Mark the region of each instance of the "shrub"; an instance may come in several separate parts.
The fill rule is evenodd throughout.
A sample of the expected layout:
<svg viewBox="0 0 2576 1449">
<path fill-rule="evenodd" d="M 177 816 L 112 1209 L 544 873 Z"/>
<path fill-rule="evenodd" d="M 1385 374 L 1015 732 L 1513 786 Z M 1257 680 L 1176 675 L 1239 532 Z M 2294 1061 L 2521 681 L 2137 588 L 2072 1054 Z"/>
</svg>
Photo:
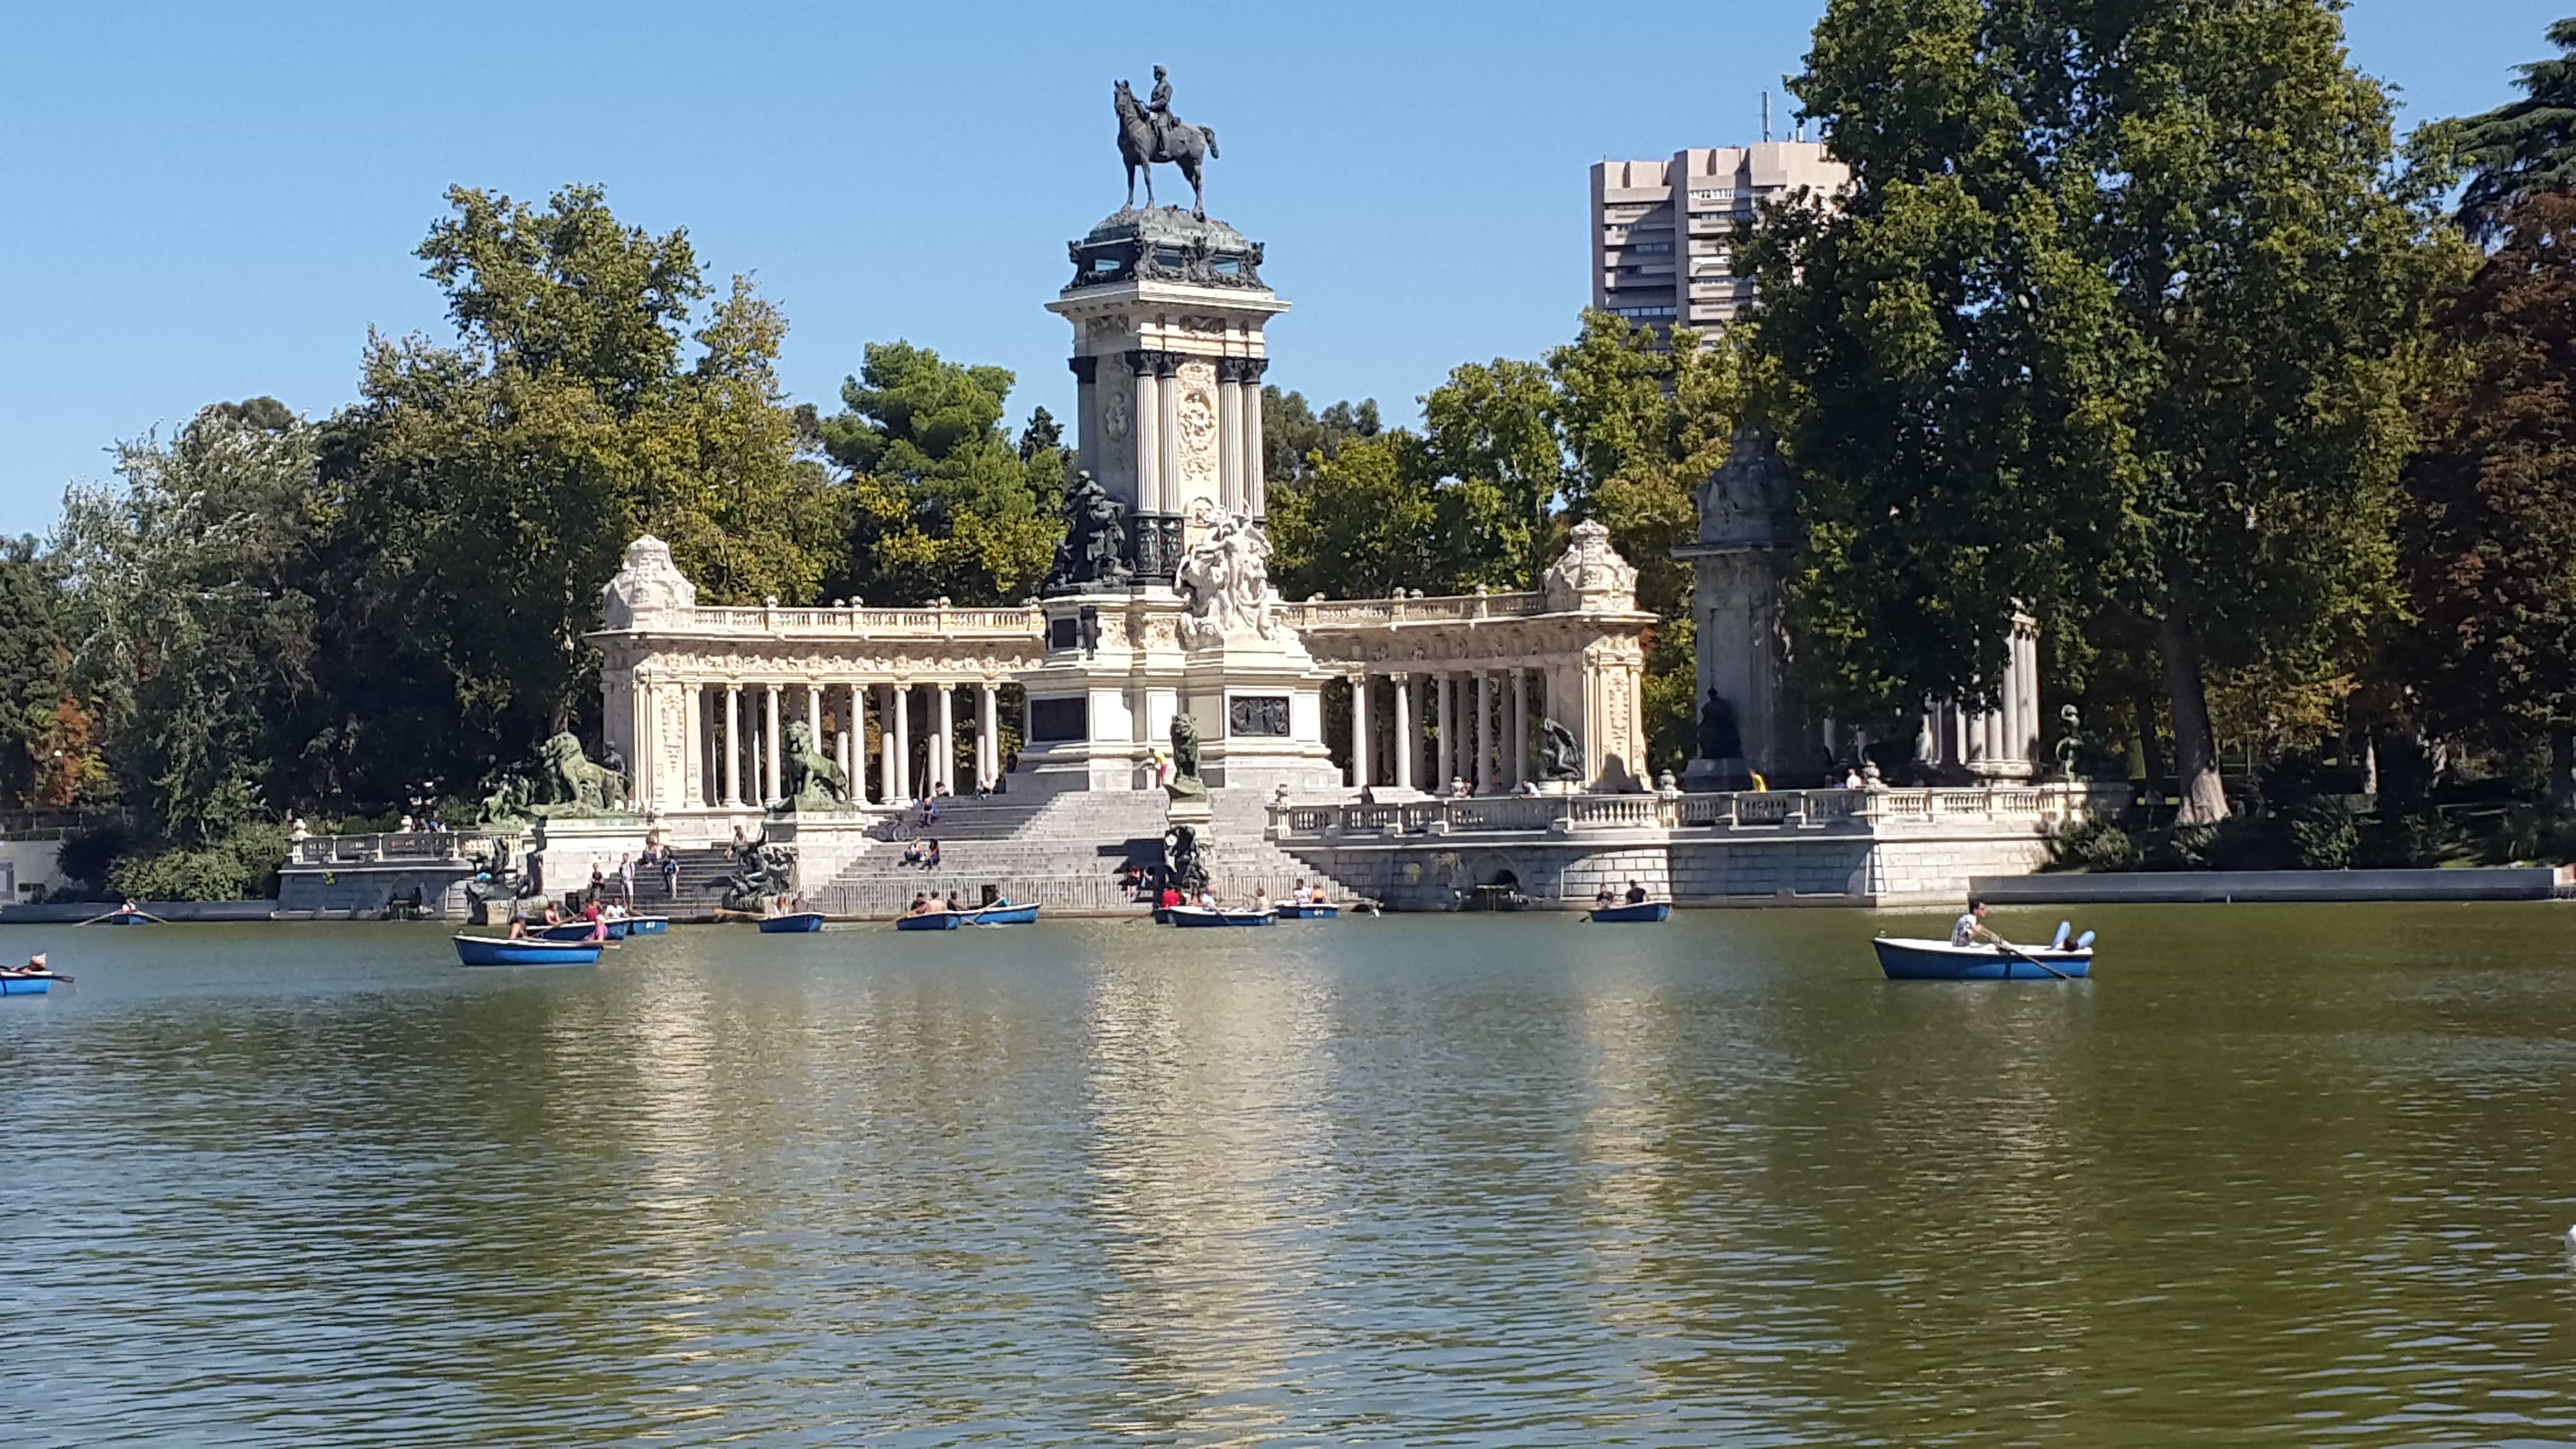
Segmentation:
<svg viewBox="0 0 2576 1449">
<path fill-rule="evenodd" d="M 279 873 L 289 848 L 286 828 L 272 824 L 246 824 L 202 847 L 170 849 L 119 858 L 109 875 L 119 894 L 145 900 L 229 900 L 274 897 Z"/>
<path fill-rule="evenodd" d="M 2356 863 L 2368 868 L 2427 868 L 2439 865 L 2448 839 L 2448 829 L 2437 811 L 2426 810 L 2375 817 L 2359 834 Z"/>
<path fill-rule="evenodd" d="M 2136 870 L 2142 862 L 2142 851 L 2128 832 L 2109 819 L 2086 817 L 2063 825 L 2047 842 L 2053 862 L 2059 866 L 2103 873 Z"/>
<path fill-rule="evenodd" d="M 2358 819 L 2352 808 L 2340 797 L 2320 795 L 2307 800 L 2289 813 L 2286 826 L 2287 841 L 2292 858 L 2299 869 L 2338 870 L 2350 868 L 2358 857 L 2361 837 Z"/>
<path fill-rule="evenodd" d="M 120 821 L 109 821 L 71 833 L 63 840 L 56 867 L 66 879 L 94 888 L 106 885 L 117 859 L 131 851 L 133 842 L 127 827 Z M 65 898 L 78 898 L 75 893 L 66 893 Z"/>
</svg>

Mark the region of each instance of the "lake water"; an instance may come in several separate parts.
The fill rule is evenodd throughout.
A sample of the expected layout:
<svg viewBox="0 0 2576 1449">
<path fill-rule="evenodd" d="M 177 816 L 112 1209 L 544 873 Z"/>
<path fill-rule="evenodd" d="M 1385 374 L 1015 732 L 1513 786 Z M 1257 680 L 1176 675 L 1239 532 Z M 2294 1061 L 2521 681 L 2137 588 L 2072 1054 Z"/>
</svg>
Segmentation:
<svg viewBox="0 0 2576 1449">
<path fill-rule="evenodd" d="M 2562 1235 L 2576 1218 L 2576 913 L 2550 907 L 2173 907 L 2084 912 L 2107 950 L 2091 983 L 1885 983 L 1865 940 L 1943 923 L 1838 910 L 1690 913 L 1663 927 L 1591 926 L 1560 916 L 1359 919 L 1215 933 L 1096 921 L 913 936 L 855 926 L 797 938 L 710 927 L 632 943 L 595 970 L 461 970 L 440 929 L 376 925 L 10 929 L 0 950 L 49 950 L 78 986 L 0 1002 L 0 1076 L 13 1112 L 0 1153 L 0 1443 L 229 1445 L 1980 1444 L 2576 1443 L 2576 1292 Z M 1997 919 L 2042 937 L 2055 916 Z"/>
</svg>

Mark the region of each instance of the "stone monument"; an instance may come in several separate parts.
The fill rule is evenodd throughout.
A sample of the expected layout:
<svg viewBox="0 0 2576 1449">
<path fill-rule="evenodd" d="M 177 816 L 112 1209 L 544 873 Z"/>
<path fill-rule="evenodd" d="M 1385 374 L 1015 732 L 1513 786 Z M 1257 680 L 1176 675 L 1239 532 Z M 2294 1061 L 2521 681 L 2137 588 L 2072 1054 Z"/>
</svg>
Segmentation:
<svg viewBox="0 0 2576 1449">
<path fill-rule="evenodd" d="M 1125 205 L 1068 247 L 1074 274 L 1048 308 L 1070 324 L 1076 386 L 1074 479 L 1067 496 L 1068 534 L 1040 602 L 1048 629 L 1046 662 L 1023 681 L 1030 703 L 1024 765 L 1036 790 L 1151 788 L 1150 750 L 1186 714 L 1202 742 L 1209 788 L 1330 789 L 1338 778 L 1323 740 L 1322 672 L 1292 631 L 1273 626 L 1268 582 L 1261 400 L 1266 322 L 1289 308 L 1262 279 L 1263 246 L 1200 210 L 1151 205 L 1151 164 L 1172 161 L 1198 186 L 1201 162 L 1216 155 L 1213 133 L 1172 116 L 1169 78 L 1159 70 L 1151 101 L 1141 106 L 1123 82 L 1117 88 L 1122 160 L 1148 183 L 1148 206 Z"/>
<path fill-rule="evenodd" d="M 1784 590 L 1795 539 L 1792 480 L 1770 431 L 1749 423 L 1735 431 L 1728 458 L 1698 489 L 1698 539 L 1674 553 L 1692 564 L 1698 695 L 1701 702 L 1695 753 L 1681 780 L 1686 789 L 1700 791 L 1745 788 L 1756 770 L 1774 785 L 1801 784 L 1822 757 L 1789 694 Z"/>
</svg>

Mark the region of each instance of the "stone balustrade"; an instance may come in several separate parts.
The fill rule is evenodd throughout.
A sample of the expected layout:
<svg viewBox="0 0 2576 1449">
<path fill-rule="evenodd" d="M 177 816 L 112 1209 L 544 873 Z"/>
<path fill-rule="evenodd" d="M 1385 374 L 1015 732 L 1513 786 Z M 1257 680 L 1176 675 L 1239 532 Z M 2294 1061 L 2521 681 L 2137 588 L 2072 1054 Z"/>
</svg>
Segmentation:
<svg viewBox="0 0 2576 1449">
<path fill-rule="evenodd" d="M 1518 619 L 1538 616 L 1549 612 L 1545 594 L 1535 591 L 1473 595 L 1353 600 L 1321 600 L 1276 605 L 1274 615 L 1280 621 L 1299 631 L 1373 628 L 1419 624 L 1453 623 L 1489 619 Z"/>
<path fill-rule="evenodd" d="M 487 833 L 410 831 L 375 834 L 317 835 L 289 843 L 288 865 L 325 866 L 394 863 L 402 864 L 504 859 L 514 846 L 514 836 Z"/>
<path fill-rule="evenodd" d="M 1027 607 L 974 608 L 752 607 L 696 606 L 671 610 L 656 628 L 689 635 L 807 637 L 837 639 L 905 639 L 944 640 L 988 637 L 1041 640 L 1046 628 L 1042 611 Z"/>
<path fill-rule="evenodd" d="M 1576 794 L 1433 799 L 1395 804 L 1292 804 L 1271 806 L 1270 835 L 1279 840 L 1327 840 L 1341 837 L 1520 832 L 1810 830 L 1934 827 L 1951 822 L 1994 822 L 2043 830 L 2063 820 L 2125 810 L 2129 793 L 2126 785 L 2056 784 L 1999 788 L 1804 790 L 1680 794 Z"/>
</svg>

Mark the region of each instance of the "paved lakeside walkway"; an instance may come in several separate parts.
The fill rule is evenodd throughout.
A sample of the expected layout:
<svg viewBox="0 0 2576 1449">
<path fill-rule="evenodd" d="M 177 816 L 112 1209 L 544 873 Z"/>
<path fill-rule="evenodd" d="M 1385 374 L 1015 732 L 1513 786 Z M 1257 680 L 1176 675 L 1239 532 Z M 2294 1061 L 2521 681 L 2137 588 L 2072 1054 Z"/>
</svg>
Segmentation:
<svg viewBox="0 0 2576 1449">
<path fill-rule="evenodd" d="M 1971 891 L 1997 905 L 2148 903 L 2475 901 L 2549 900 L 2576 897 L 2576 866 L 2302 871 L 2072 873 L 1973 877 Z"/>
</svg>

